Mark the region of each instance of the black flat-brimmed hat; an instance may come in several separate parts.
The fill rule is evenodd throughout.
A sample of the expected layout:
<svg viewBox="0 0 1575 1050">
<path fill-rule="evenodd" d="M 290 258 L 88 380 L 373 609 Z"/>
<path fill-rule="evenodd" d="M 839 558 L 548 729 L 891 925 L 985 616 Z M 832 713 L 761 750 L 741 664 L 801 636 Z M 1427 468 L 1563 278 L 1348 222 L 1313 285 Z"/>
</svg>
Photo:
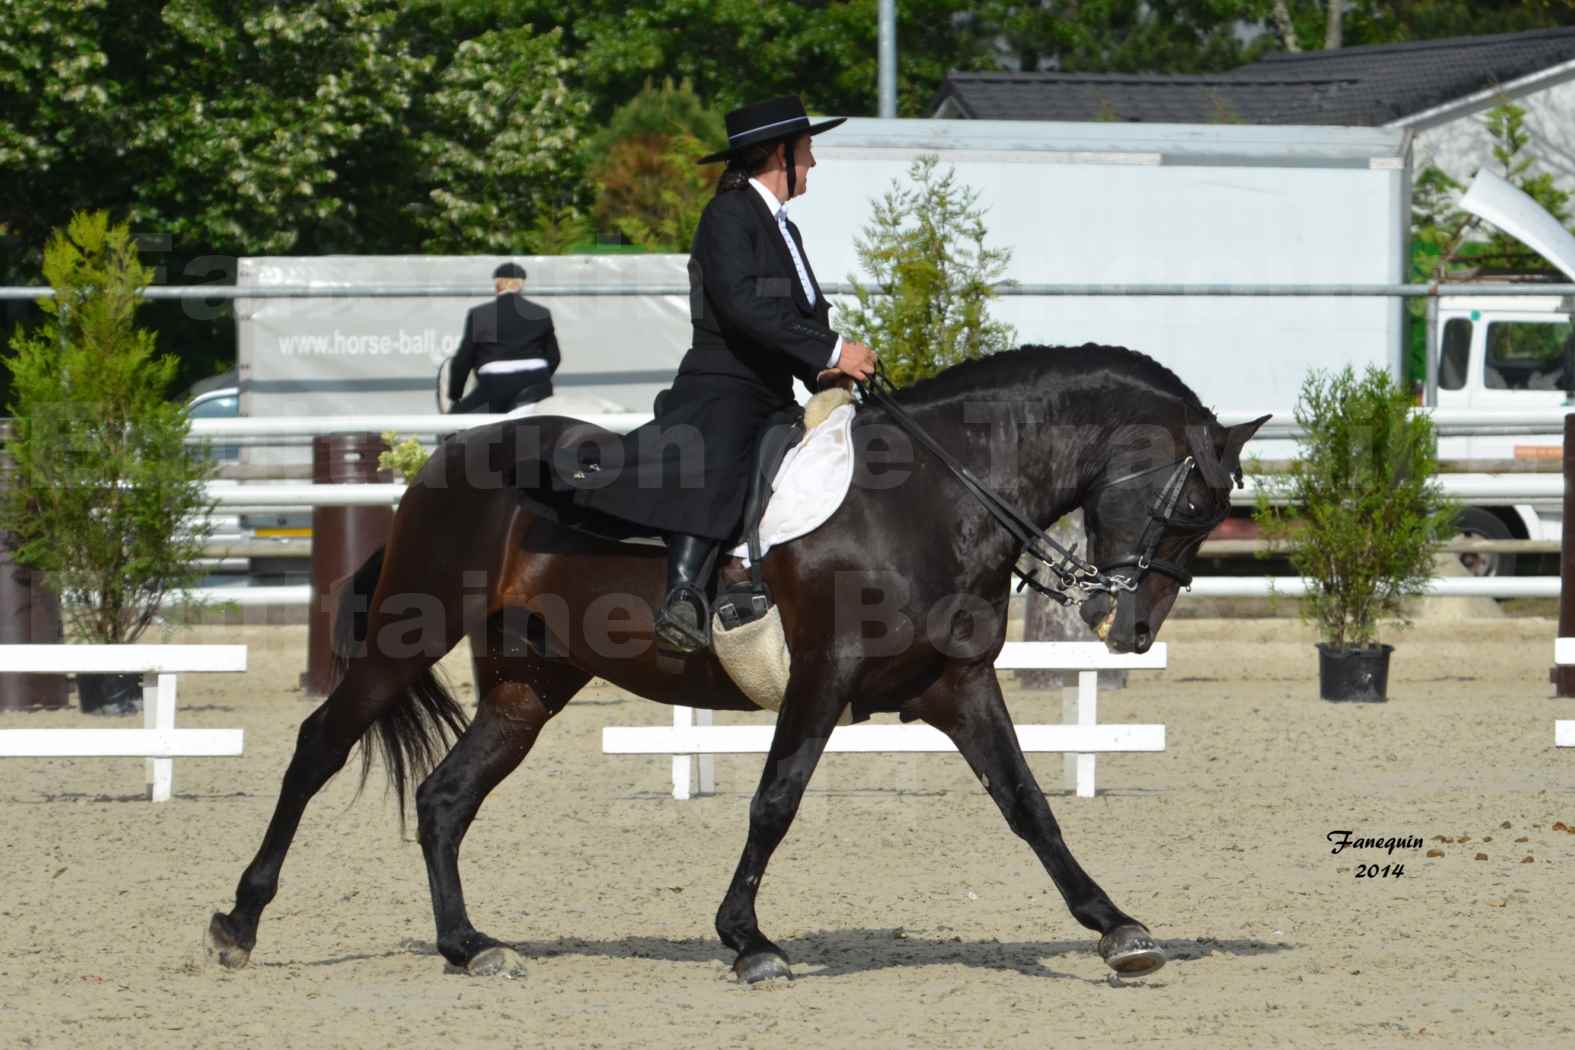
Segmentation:
<svg viewBox="0 0 1575 1050">
<path fill-rule="evenodd" d="M 729 147 L 699 159 L 698 164 L 708 164 L 727 159 L 751 145 L 796 137 L 806 133 L 814 135 L 840 125 L 847 118 L 836 118 L 812 124 L 799 97 L 795 95 L 788 95 L 741 107 L 726 114 L 725 121 Z"/>
</svg>

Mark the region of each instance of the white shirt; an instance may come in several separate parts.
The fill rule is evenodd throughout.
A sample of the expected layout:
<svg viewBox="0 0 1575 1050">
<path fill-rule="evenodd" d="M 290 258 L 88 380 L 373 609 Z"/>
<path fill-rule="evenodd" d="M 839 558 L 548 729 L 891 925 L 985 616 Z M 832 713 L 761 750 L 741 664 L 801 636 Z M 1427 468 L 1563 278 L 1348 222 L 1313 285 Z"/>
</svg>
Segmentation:
<svg viewBox="0 0 1575 1050">
<path fill-rule="evenodd" d="M 808 280 L 807 273 L 797 247 L 780 215 L 785 209 L 786 205 L 778 199 L 774 193 L 755 178 L 750 178 L 749 183 L 761 196 L 775 220 L 788 249 L 790 255 L 799 269 L 800 278 L 807 297 L 813 306 L 816 298 L 815 290 Z M 826 368 L 834 368 L 839 360 L 844 338 L 839 334 Z"/>
</svg>

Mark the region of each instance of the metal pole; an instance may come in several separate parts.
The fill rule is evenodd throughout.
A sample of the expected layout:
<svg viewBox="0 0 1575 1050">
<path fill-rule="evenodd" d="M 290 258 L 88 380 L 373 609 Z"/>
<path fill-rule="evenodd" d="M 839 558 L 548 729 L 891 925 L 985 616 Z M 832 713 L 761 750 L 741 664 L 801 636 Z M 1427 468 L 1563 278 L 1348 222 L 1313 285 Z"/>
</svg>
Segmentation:
<svg viewBox="0 0 1575 1050">
<path fill-rule="evenodd" d="M 1558 637 L 1575 636 L 1575 413 L 1565 415 L 1563 457 L 1563 476 L 1565 486 L 1563 504 L 1562 548 L 1560 559 L 1560 599 L 1558 623 Z M 1575 666 L 1554 666 L 1550 673 L 1557 697 L 1575 697 Z"/>
<path fill-rule="evenodd" d="M 1428 407 L 1436 407 L 1438 403 L 1438 363 L 1439 351 L 1438 298 L 1432 294 L 1425 299 L 1426 315 L 1426 344 L 1424 349 L 1425 367 L 1424 405 Z"/>
<path fill-rule="evenodd" d="M 896 21 L 895 0 L 880 0 L 878 19 L 878 53 L 879 117 L 888 119 L 897 117 L 896 68 Z"/>
</svg>

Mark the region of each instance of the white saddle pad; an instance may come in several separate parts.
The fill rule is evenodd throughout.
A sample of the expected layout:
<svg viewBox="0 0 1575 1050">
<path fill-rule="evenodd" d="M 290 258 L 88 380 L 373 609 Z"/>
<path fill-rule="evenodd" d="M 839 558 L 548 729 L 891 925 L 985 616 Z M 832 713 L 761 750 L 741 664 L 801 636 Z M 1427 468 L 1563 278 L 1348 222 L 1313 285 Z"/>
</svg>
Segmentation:
<svg viewBox="0 0 1575 1050">
<path fill-rule="evenodd" d="M 852 404 L 844 404 L 832 411 L 824 422 L 809 431 L 801 442 L 788 451 L 772 482 L 772 493 L 760 525 L 761 556 L 773 546 L 806 535 L 828 520 L 845 498 L 853 477 L 854 458 L 850 432 L 856 409 Z M 747 544 L 741 544 L 731 553 L 749 563 Z"/>
</svg>

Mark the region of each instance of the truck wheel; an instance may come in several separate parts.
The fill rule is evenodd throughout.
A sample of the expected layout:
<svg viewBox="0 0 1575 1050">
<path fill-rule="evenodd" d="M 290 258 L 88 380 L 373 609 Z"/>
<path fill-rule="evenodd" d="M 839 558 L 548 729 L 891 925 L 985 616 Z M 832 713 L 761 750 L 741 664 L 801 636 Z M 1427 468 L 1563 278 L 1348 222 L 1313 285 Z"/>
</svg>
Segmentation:
<svg viewBox="0 0 1575 1050">
<path fill-rule="evenodd" d="M 1481 508 L 1465 508 L 1454 521 L 1458 539 L 1511 540 L 1515 538 L 1506 524 L 1494 514 Z M 1514 576 L 1516 569 L 1516 556 L 1508 553 L 1478 553 L 1462 552 L 1458 556 L 1460 562 L 1469 574 L 1476 576 Z"/>
</svg>

